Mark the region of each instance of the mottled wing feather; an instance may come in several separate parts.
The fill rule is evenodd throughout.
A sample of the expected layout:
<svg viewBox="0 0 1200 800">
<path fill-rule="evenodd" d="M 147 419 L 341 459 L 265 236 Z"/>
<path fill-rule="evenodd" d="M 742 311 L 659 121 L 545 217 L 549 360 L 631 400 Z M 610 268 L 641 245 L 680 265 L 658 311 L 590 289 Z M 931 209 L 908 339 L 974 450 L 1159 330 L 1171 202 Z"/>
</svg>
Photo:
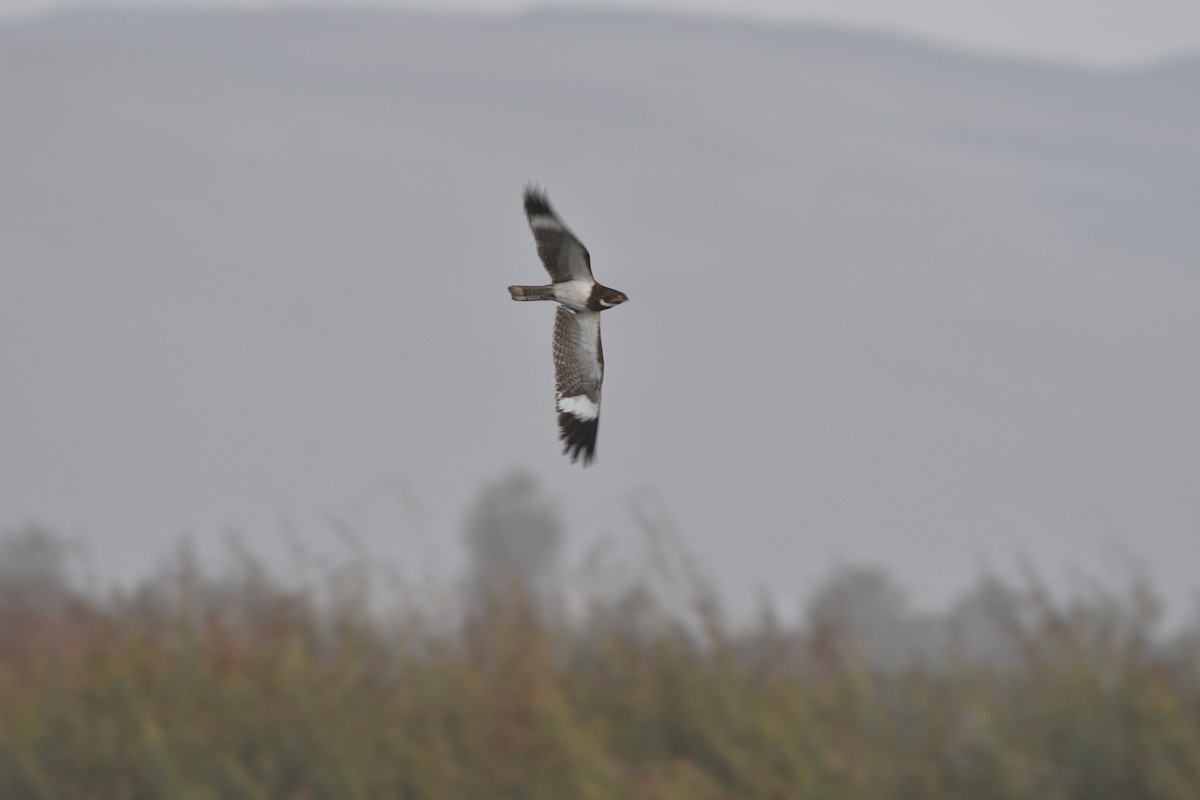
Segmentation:
<svg viewBox="0 0 1200 800">
<path fill-rule="evenodd" d="M 589 252 L 566 226 L 550 206 L 544 193 L 533 187 L 525 189 L 524 206 L 537 246 L 539 257 L 554 283 L 571 280 L 592 280 Z"/>
<path fill-rule="evenodd" d="M 601 385 L 603 380 L 603 356 L 600 335 L 600 312 L 575 312 L 560 305 L 556 314 L 553 341 L 553 350 L 556 380 L 556 405 L 561 439 L 564 443 L 564 453 L 569 454 L 573 463 L 581 455 L 586 466 L 594 457 L 599 415 Z"/>
</svg>

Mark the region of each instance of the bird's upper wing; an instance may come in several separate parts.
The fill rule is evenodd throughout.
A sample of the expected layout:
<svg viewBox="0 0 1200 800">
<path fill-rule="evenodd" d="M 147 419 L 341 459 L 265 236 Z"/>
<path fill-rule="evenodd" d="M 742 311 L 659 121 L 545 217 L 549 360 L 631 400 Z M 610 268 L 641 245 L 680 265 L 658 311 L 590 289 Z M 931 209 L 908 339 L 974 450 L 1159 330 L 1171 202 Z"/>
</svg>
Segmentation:
<svg viewBox="0 0 1200 800">
<path fill-rule="evenodd" d="M 553 341 L 553 350 L 556 380 L 556 404 L 561 439 L 565 442 L 564 453 L 568 454 L 573 462 L 582 454 L 585 466 L 594 458 L 604 366 L 600 334 L 600 312 L 578 312 L 559 306 L 556 314 Z"/>
<path fill-rule="evenodd" d="M 572 233 L 552 209 L 544 193 L 534 187 L 527 187 L 524 196 L 524 207 L 537 244 L 538 254 L 553 282 L 572 280 L 592 280 L 589 253 L 583 245 Z"/>
</svg>

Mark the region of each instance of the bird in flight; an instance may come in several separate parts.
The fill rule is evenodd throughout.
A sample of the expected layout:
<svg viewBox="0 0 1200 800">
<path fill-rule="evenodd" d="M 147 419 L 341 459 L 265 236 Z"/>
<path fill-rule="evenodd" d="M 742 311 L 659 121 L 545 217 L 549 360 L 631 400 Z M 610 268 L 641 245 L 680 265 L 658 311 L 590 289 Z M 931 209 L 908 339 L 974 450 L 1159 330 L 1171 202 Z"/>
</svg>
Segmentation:
<svg viewBox="0 0 1200 800">
<path fill-rule="evenodd" d="M 553 333 L 553 352 L 556 382 L 556 407 L 561 439 L 564 443 L 564 451 L 574 463 L 582 454 L 584 466 L 594 459 L 604 367 L 600 330 L 600 312 L 625 302 L 628 297 L 623 293 L 601 285 L 594 280 L 588 251 L 566 226 L 551 207 L 544 192 L 530 185 L 524 192 L 524 208 L 537 245 L 538 254 L 552 281 L 549 286 L 508 286 L 513 299 L 520 301 L 550 300 L 558 302 Z"/>
</svg>

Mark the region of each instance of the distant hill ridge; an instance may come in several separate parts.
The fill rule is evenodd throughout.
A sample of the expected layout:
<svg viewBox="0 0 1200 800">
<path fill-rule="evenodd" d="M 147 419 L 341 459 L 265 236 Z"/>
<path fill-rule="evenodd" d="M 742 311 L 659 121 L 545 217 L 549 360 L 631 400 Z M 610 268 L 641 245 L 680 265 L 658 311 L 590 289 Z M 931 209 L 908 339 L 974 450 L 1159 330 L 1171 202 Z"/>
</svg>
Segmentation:
<svg viewBox="0 0 1200 800">
<path fill-rule="evenodd" d="M 557 25 L 621 31 L 652 29 L 661 33 L 752 36 L 761 45 L 819 47 L 846 52 L 934 57 L 949 55 L 970 60 L 998 61 L 1008 65 L 1022 64 L 1094 71 L 1088 68 L 1037 58 L 973 54 L 965 49 L 903 34 L 806 22 L 779 23 L 673 12 L 584 9 L 579 10 L 540 8 L 504 15 L 362 8 L 258 8 L 243 10 L 189 7 L 164 8 L 114 5 L 57 9 L 28 18 L 0 21 L 0 30 L 32 29 L 70 34 L 127 34 L 192 28 L 202 22 L 229 24 L 238 20 L 334 24 L 425 23 L 505 25 Z M 1142 65 L 1101 72 L 1156 70 L 1179 75 L 1181 81 L 1200 75 L 1200 52 L 1184 53 Z"/>
</svg>

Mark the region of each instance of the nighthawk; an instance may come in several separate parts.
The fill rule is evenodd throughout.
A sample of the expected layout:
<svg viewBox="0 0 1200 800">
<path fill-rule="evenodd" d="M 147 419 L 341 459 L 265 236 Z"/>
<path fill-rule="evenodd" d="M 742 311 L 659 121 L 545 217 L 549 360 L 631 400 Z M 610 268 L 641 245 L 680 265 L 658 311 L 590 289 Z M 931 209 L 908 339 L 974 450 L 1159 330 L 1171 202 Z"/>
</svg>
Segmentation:
<svg viewBox="0 0 1200 800">
<path fill-rule="evenodd" d="M 565 453 L 575 462 L 581 455 L 585 466 L 594 460 L 604 368 L 600 329 L 600 312 L 625 302 L 628 298 L 624 293 L 599 284 L 593 278 L 588 251 L 566 226 L 551 207 L 544 192 L 533 186 L 525 188 L 524 208 L 537 245 L 538 254 L 552 281 L 548 286 L 508 286 L 513 299 L 520 301 L 548 300 L 557 302 L 553 339 L 558 423 Z"/>
</svg>

